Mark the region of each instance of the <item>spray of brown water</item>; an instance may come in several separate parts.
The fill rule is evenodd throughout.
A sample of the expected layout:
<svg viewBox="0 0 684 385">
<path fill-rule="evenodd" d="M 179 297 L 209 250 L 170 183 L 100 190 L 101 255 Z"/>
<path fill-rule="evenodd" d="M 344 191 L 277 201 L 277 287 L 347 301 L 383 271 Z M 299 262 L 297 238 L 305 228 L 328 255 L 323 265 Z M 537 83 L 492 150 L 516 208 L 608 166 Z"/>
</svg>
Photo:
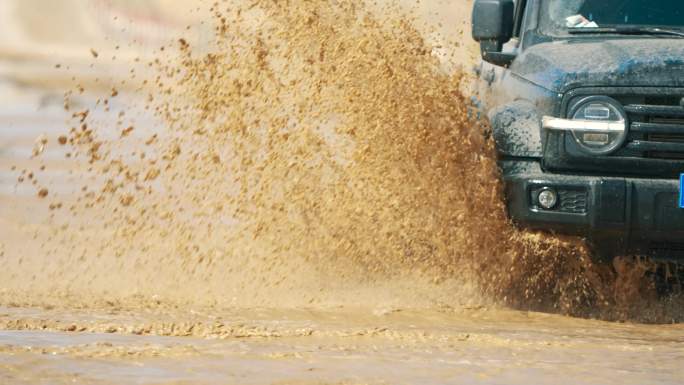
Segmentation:
<svg viewBox="0 0 684 385">
<path fill-rule="evenodd" d="M 112 135 L 111 128 L 99 127 L 88 111 L 76 112 L 71 133 L 62 139 L 90 169 L 82 178 L 84 190 L 77 202 L 57 209 L 53 220 L 59 229 L 46 238 L 46 251 L 52 259 L 24 288 L 76 295 L 85 302 L 132 296 L 152 301 L 189 302 L 220 306 L 294 306 L 390 303 L 397 306 L 426 306 L 500 302 L 520 308 L 558 311 L 581 316 L 624 317 L 636 305 L 617 306 L 614 276 L 592 264 L 582 243 L 518 231 L 508 223 L 501 200 L 502 190 L 491 142 L 485 137 L 486 123 L 476 119 L 465 90 L 469 79 L 462 73 L 446 73 L 408 16 L 390 7 L 380 17 L 358 1 L 255 1 L 247 7 L 221 1 L 212 7 L 216 23 L 215 41 L 210 52 L 198 52 L 182 38 L 173 53 L 149 64 L 157 75 L 143 82 L 140 92 L 149 93 L 148 106 L 164 123 L 164 129 L 144 135 L 127 126 Z"/>
</svg>

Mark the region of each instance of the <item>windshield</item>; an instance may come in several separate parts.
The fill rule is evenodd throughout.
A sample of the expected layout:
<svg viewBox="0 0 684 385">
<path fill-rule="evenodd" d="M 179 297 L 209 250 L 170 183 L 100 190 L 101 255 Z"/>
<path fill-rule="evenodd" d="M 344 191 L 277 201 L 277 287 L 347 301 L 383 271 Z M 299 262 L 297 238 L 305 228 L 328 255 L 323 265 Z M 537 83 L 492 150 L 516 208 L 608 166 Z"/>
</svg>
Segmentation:
<svg viewBox="0 0 684 385">
<path fill-rule="evenodd" d="M 636 27 L 656 27 L 680 30 L 684 28 L 684 0 L 545 0 L 542 5 L 540 27 L 542 33 L 555 36 L 562 35 L 567 35 L 569 28 L 608 28 L 625 26 Z"/>
</svg>

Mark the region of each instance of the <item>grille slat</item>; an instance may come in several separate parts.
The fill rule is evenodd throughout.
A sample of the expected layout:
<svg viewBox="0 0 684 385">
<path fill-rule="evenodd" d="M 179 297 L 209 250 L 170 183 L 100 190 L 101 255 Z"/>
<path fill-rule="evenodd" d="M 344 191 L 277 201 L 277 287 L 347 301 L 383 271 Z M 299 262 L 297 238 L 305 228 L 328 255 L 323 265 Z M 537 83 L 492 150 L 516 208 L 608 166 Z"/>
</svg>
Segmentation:
<svg viewBox="0 0 684 385">
<path fill-rule="evenodd" d="M 671 134 L 680 135 L 684 134 L 684 124 L 671 124 L 655 123 L 637 122 L 633 122 L 630 127 L 631 131 L 636 133 L 659 134 Z"/>
<path fill-rule="evenodd" d="M 680 106 L 654 105 L 636 104 L 632 104 L 624 106 L 625 111 L 629 114 L 633 114 L 637 115 L 648 116 L 671 117 L 676 118 L 684 118 L 684 107 Z"/>
<path fill-rule="evenodd" d="M 627 144 L 626 148 L 633 151 L 646 152 L 660 151 L 665 152 L 679 152 L 684 153 L 684 143 L 666 142 L 644 141 L 640 140 L 636 140 Z"/>
</svg>

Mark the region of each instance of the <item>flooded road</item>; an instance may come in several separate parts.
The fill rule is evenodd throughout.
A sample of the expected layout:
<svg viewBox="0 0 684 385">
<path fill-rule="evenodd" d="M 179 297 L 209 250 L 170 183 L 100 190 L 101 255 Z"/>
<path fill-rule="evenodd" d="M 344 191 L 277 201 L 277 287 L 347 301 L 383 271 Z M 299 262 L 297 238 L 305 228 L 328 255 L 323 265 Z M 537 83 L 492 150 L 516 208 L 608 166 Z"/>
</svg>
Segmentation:
<svg viewBox="0 0 684 385">
<path fill-rule="evenodd" d="M 135 52 L 122 53 L 106 33 L 97 34 L 99 46 L 71 46 L 68 61 L 31 63 L 31 73 L 14 77 L 23 70 L 21 61 L 12 61 L 0 82 L 0 384 L 646 384 L 684 384 L 684 332 L 681 299 L 656 299 L 637 281 L 621 280 L 592 264 L 582 242 L 517 231 L 505 218 L 494 154 L 467 92 L 474 47 L 462 38 L 470 2 L 418 3 L 411 18 L 391 7 L 375 14 L 355 2 L 314 0 L 283 8 L 279 3 L 258 1 L 246 8 L 205 9 L 198 40 L 173 36 L 167 47 L 138 58 Z M 144 45 L 165 44 L 150 7 L 128 7 L 123 0 L 86 9 L 98 15 L 102 30 L 128 36 L 115 17 L 133 17 L 141 25 L 151 23 L 155 33 Z M 184 28 L 159 16 L 176 34 Z M 24 38 L 55 37 L 37 32 Z M 429 19 L 434 28 L 416 26 Z"/>
<path fill-rule="evenodd" d="M 683 380 L 681 366 L 684 359 L 684 329 L 677 326 L 653 327 L 577 320 L 549 315 L 480 309 L 445 310 L 441 311 L 411 310 L 383 312 L 368 309 L 296 310 L 279 311 L 259 310 L 178 316 L 167 313 L 142 316 L 138 313 L 114 311 L 101 314 L 9 309 L 0 310 L 4 332 L 0 332 L 0 371 L 6 383 L 61 383 L 212 384 L 237 383 L 246 384 L 527 384 L 532 380 L 537 384 L 680 384 Z"/>
</svg>

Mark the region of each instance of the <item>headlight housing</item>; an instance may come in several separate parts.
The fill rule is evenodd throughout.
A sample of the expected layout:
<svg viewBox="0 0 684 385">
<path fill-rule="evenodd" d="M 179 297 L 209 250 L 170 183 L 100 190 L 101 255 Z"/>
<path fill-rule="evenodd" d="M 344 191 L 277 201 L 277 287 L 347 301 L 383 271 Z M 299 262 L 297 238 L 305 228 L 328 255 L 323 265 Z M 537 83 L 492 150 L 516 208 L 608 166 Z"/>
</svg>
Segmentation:
<svg viewBox="0 0 684 385">
<path fill-rule="evenodd" d="M 543 117 L 543 125 L 545 129 L 565 131 L 570 133 L 580 148 L 587 153 L 594 155 L 606 155 L 614 152 L 624 144 L 628 136 L 627 116 L 620 103 L 610 97 L 602 96 L 590 96 L 577 101 L 570 110 L 568 115 L 569 119 L 561 119 L 549 117 Z"/>
<path fill-rule="evenodd" d="M 613 124 L 609 125 L 605 131 L 591 130 L 572 130 L 572 134 L 575 140 L 582 149 L 592 154 L 601 155 L 612 153 L 623 145 L 627 137 L 627 117 L 621 105 L 613 99 L 608 97 L 588 97 L 577 103 L 568 116 L 573 120 L 593 121 Z"/>
</svg>

